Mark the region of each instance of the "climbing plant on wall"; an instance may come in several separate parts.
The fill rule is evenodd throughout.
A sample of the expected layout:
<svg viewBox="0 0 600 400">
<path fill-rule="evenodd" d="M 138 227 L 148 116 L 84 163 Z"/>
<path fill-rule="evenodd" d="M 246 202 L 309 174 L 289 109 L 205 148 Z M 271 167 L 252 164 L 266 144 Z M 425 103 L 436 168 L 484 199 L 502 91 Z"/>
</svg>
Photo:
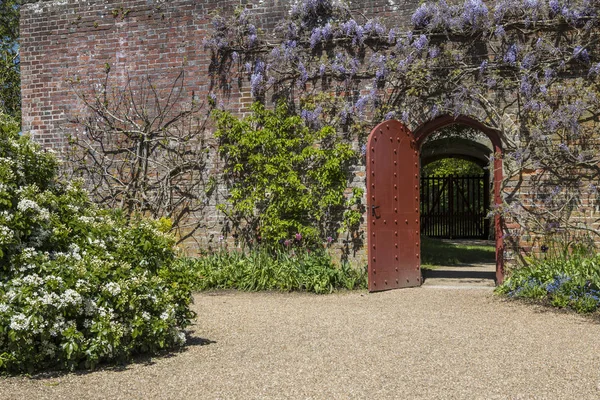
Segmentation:
<svg viewBox="0 0 600 400">
<path fill-rule="evenodd" d="M 504 0 L 488 3 L 478 0 L 467 0 L 461 3 L 443 1 L 421 4 L 412 16 L 410 29 L 386 25 L 379 19 L 366 19 L 340 0 L 302 0 L 292 6 L 286 18 L 271 32 L 264 34 L 257 29 L 250 12 L 244 10 L 229 19 L 220 16 L 214 17 L 212 34 L 204 44 L 212 53 L 213 90 L 226 92 L 239 85 L 248 88 L 255 99 L 267 103 L 273 98 L 284 99 L 293 104 L 306 123 L 316 126 L 329 125 L 361 140 L 378 121 L 397 118 L 413 128 L 440 115 L 467 115 L 500 132 L 503 138 L 505 182 L 517 182 L 514 187 L 505 187 L 504 204 L 495 211 L 519 223 L 522 229 L 510 233 L 516 235 L 540 234 L 559 226 L 599 233 L 595 227 L 573 222 L 571 211 L 598 196 L 596 185 L 600 177 L 597 125 L 600 107 L 600 39 L 599 4 L 597 0 Z M 524 203 L 515 192 L 526 178 L 531 186 L 532 200 Z"/>
<path fill-rule="evenodd" d="M 206 165 L 210 147 L 205 138 L 208 115 L 215 105 L 212 99 L 201 100 L 183 95 L 184 73 L 180 72 L 176 79 L 165 86 L 159 86 L 150 76 L 133 78 L 128 76 L 122 83 L 112 76 L 110 65 L 106 64 L 104 78 L 96 86 L 75 77 L 69 81 L 82 106 L 82 112 L 72 117 L 66 161 L 64 172 L 84 179 L 94 200 L 110 208 L 122 208 L 127 215 L 143 214 L 156 218 L 168 218 L 179 242 L 192 238 L 199 229 L 204 228 L 206 222 L 203 218 L 209 197 L 216 185 L 215 178 L 207 172 Z"/>
<path fill-rule="evenodd" d="M 330 127 L 314 129 L 306 125 L 301 118 L 290 113 L 287 105 L 281 102 L 272 112 L 259 103 L 255 103 L 250 116 L 240 120 L 227 111 L 214 110 L 218 130 L 215 134 L 219 141 L 220 152 L 225 162 L 223 176 L 229 190 L 228 201 L 218 206 L 227 215 L 233 234 L 241 234 L 246 244 L 301 244 L 311 247 L 333 239 L 342 227 L 335 224 L 343 219 L 344 192 L 346 188 L 348 168 L 357 155 L 348 144 L 338 142 L 335 130 Z M 354 217 L 350 208 L 345 215 L 345 220 L 350 220 Z"/>
</svg>

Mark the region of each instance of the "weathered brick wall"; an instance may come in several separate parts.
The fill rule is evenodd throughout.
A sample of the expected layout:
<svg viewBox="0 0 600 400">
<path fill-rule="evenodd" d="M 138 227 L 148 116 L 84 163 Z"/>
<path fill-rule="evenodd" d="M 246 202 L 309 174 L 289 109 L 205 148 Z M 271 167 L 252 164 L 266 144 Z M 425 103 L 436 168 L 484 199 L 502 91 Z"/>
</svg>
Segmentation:
<svg viewBox="0 0 600 400">
<path fill-rule="evenodd" d="M 204 98 L 210 91 L 209 66 L 209 54 L 203 49 L 202 41 L 211 28 L 211 16 L 215 11 L 225 15 L 241 4 L 249 9 L 262 29 L 271 29 L 287 11 L 292 0 L 220 1 L 210 0 L 25 0 L 21 10 L 21 57 L 23 114 L 23 130 L 31 133 L 34 139 L 46 146 L 61 149 L 72 126 L 68 123 L 80 106 L 68 79 L 79 79 L 83 82 L 93 82 L 101 77 L 106 64 L 111 65 L 111 74 L 124 83 L 128 76 L 132 78 L 149 76 L 156 85 L 169 86 L 183 68 L 186 72 L 185 89 L 190 96 L 193 91 L 199 98 Z M 406 23 L 420 0 L 356 0 L 351 2 L 351 7 L 365 16 L 378 16 L 387 21 Z M 207 208 L 206 221 L 208 227 L 196 236 L 202 246 L 219 237 L 223 221 L 214 207 L 225 192 L 225 188 L 220 186 Z M 595 196 L 589 196 L 573 216 L 592 227 L 598 228 L 599 205 Z M 226 108 L 241 113 L 247 110 L 252 100 L 247 90 L 241 93 L 234 91 L 229 98 L 223 100 Z M 517 184 L 525 199 L 537 197 L 528 184 L 529 175 L 522 181 L 509 182 L 508 189 Z M 360 164 L 356 169 L 352 186 L 365 187 L 365 168 Z M 512 248 L 517 253 L 522 243 L 526 250 L 537 242 L 527 238 Z M 212 156 L 207 174 L 215 173 L 219 168 L 217 157 Z M 506 221 L 508 235 L 518 234 L 520 228 L 511 221 Z M 359 259 L 364 259 L 365 253 L 363 249 L 354 255 Z M 340 242 L 337 248 L 341 249 L 345 244 Z M 506 256 L 515 257 L 513 251 Z"/>
<path fill-rule="evenodd" d="M 63 126 L 75 100 L 66 79 L 77 77 L 88 79 L 100 76 L 106 62 L 123 76 L 127 73 L 132 77 L 148 75 L 165 84 L 172 82 L 183 64 L 186 71 L 186 86 L 200 96 L 207 95 L 209 83 L 208 74 L 209 54 L 203 50 L 202 40 L 210 29 L 211 14 L 216 11 L 225 15 L 232 12 L 240 1 L 190 0 L 155 1 L 149 0 L 70 0 L 26 0 L 21 11 L 21 57 L 23 108 L 23 129 L 44 145 L 59 148 L 64 144 Z M 352 6 L 366 15 L 377 15 L 387 19 L 406 20 L 419 1 L 411 0 L 407 1 L 377 0 L 377 1 L 354 1 Z M 250 10 L 262 29 L 271 29 L 288 10 L 289 1 L 277 0 L 241 1 Z M 250 97 L 233 94 L 228 101 L 228 108 L 243 111 L 250 101 Z"/>
<path fill-rule="evenodd" d="M 23 130 L 45 146 L 61 150 L 66 143 L 66 138 L 76 128 L 68 122 L 78 113 L 81 105 L 68 81 L 78 79 L 82 82 L 100 82 L 106 64 L 110 65 L 112 78 L 124 85 L 128 78 L 135 79 L 149 75 L 155 85 L 169 87 L 183 68 L 185 72 L 185 89 L 190 96 L 192 92 L 200 99 L 205 98 L 210 89 L 209 69 L 210 55 L 202 46 L 203 39 L 211 28 L 212 13 L 227 15 L 240 5 L 240 1 L 190 0 L 157 1 L 137 0 L 95 0 L 79 1 L 57 0 L 25 1 L 21 11 L 21 57 L 23 108 Z M 407 21 L 419 1 L 363 0 L 352 2 L 351 7 L 367 16 L 378 16 L 395 22 Z M 261 29 L 270 30 L 287 12 L 291 1 L 271 0 L 241 2 L 251 13 Z M 200 247 L 217 240 L 221 234 L 223 220 L 214 207 L 225 193 L 225 187 L 219 186 L 206 210 L 206 228 L 196 235 Z M 223 99 L 226 108 L 241 113 L 247 110 L 252 101 L 249 91 L 243 90 Z M 355 179 L 351 186 L 364 187 L 364 166 L 356 166 Z M 215 173 L 219 168 L 217 156 L 209 159 L 207 174 Z M 363 257 L 360 251 L 355 256 Z"/>
</svg>

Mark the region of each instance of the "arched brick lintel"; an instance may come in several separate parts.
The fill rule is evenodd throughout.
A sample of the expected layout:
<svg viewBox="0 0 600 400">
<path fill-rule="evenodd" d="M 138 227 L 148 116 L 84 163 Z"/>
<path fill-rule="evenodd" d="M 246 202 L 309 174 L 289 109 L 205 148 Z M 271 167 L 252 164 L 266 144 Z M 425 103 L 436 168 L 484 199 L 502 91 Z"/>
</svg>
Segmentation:
<svg viewBox="0 0 600 400">
<path fill-rule="evenodd" d="M 465 125 L 480 131 L 486 135 L 490 140 L 494 148 L 494 167 L 493 174 L 494 196 L 494 202 L 497 206 L 502 204 L 501 185 L 503 178 L 502 153 L 503 155 L 501 135 L 499 131 L 489 127 L 474 119 L 467 116 L 459 116 L 443 115 L 422 124 L 414 130 L 413 134 L 419 148 L 427 137 L 434 132 L 445 127 L 458 124 Z M 503 234 L 502 227 L 503 223 L 502 218 L 499 214 L 495 214 L 494 221 L 495 229 L 496 251 L 496 280 L 497 284 L 502 283 L 504 278 L 504 255 Z"/>
</svg>

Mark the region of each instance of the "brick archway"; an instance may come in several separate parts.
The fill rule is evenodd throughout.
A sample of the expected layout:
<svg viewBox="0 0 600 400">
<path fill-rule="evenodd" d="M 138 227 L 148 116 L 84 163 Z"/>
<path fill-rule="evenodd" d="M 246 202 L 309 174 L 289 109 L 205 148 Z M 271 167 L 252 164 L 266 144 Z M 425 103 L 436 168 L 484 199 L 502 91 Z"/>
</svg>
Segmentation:
<svg viewBox="0 0 600 400">
<path fill-rule="evenodd" d="M 434 132 L 448 126 L 459 124 L 468 126 L 485 134 L 491 141 L 493 148 L 493 180 L 494 204 L 498 205 L 502 204 L 501 191 L 501 185 L 503 178 L 503 171 L 502 156 L 503 152 L 501 136 L 500 132 L 485 125 L 467 116 L 461 116 L 455 117 L 448 115 L 443 115 L 420 125 L 413 133 L 419 149 L 427 137 Z M 496 247 L 496 280 L 497 284 L 502 283 L 504 276 L 504 258 L 503 260 L 504 249 L 502 228 L 502 219 L 500 215 L 496 214 L 494 218 L 495 241 Z"/>
</svg>

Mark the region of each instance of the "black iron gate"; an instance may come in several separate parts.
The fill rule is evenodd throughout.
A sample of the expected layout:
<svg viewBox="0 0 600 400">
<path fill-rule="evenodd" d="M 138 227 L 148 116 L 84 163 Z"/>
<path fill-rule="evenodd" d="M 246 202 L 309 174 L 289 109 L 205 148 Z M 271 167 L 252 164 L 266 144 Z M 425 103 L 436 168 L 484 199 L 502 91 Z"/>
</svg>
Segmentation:
<svg viewBox="0 0 600 400">
<path fill-rule="evenodd" d="M 487 239 L 489 235 L 489 221 L 486 217 L 489 206 L 489 179 L 487 175 L 481 176 L 458 176 L 436 177 L 422 177 L 420 190 L 421 206 L 421 234 L 429 237 L 448 238 L 482 238 Z"/>
</svg>

